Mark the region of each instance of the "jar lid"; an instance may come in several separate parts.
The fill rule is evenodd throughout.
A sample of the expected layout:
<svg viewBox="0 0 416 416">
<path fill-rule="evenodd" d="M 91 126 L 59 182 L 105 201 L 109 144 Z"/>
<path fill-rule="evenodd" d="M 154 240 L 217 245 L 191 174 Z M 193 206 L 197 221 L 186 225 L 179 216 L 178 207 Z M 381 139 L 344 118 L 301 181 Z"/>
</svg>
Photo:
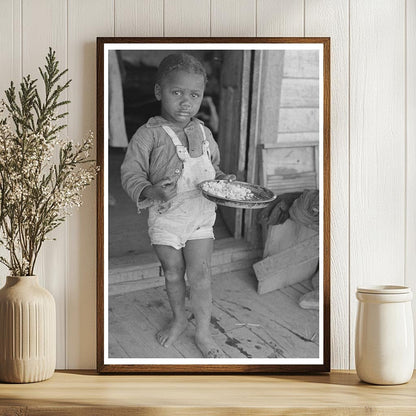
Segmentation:
<svg viewBox="0 0 416 416">
<path fill-rule="evenodd" d="M 410 293 L 411 291 L 410 287 L 405 286 L 393 285 L 373 285 L 375 286 L 362 287 L 358 287 L 357 290 L 358 293 L 385 294 L 401 294 Z"/>
</svg>

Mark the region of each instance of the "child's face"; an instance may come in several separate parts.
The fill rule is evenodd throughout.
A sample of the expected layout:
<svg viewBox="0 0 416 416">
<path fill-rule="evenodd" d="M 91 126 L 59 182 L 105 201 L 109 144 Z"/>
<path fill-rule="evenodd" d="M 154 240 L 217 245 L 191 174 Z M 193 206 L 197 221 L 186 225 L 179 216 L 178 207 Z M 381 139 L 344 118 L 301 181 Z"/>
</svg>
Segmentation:
<svg viewBox="0 0 416 416">
<path fill-rule="evenodd" d="M 177 70 L 170 72 L 160 83 L 155 85 L 155 95 L 157 99 L 161 101 L 161 115 L 166 119 L 184 128 L 189 123 L 190 119 L 198 113 L 203 97 L 205 84 L 203 75 L 194 73 L 189 73 L 182 70 Z"/>
</svg>

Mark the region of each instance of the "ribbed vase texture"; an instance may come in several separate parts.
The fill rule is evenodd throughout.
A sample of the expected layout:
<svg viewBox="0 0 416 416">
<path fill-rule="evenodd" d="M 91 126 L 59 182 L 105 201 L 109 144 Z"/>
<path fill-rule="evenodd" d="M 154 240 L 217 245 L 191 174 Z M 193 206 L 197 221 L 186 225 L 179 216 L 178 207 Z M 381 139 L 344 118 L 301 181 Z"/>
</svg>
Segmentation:
<svg viewBox="0 0 416 416">
<path fill-rule="evenodd" d="M 52 295 L 38 284 L 38 278 L 34 276 L 25 276 L 19 277 L 9 276 L 4 287 L 0 291 L 0 381 L 12 383 L 27 383 L 45 380 L 53 375 L 56 364 L 56 321 L 55 302 Z"/>
</svg>

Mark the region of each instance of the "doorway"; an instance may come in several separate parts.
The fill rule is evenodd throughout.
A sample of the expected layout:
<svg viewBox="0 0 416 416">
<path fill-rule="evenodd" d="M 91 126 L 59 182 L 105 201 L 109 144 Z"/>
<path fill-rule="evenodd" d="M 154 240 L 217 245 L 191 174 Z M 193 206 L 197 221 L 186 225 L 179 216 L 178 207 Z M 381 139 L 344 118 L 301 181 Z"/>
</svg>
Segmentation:
<svg viewBox="0 0 416 416">
<path fill-rule="evenodd" d="M 224 172 L 236 174 L 238 180 L 246 180 L 246 165 L 249 93 L 250 89 L 251 51 L 191 51 L 195 56 L 204 63 L 208 74 L 208 80 L 200 113 L 197 115 L 210 129 L 220 149 L 221 159 L 221 168 Z M 151 253 L 153 251 L 147 233 L 147 210 L 138 215 L 135 206 L 122 189 L 120 183 L 120 166 L 124 158 L 125 147 L 109 147 L 109 191 L 111 198 L 109 209 L 109 257 L 120 257 L 125 255 Z M 123 93 L 124 117 L 127 135 L 129 141 L 137 129 L 151 117 L 160 113 L 160 103 L 155 99 L 153 89 L 155 73 L 160 60 L 174 51 L 117 51 Z M 243 239 L 243 211 L 220 206 L 214 228 L 216 239 L 232 238 Z"/>
</svg>

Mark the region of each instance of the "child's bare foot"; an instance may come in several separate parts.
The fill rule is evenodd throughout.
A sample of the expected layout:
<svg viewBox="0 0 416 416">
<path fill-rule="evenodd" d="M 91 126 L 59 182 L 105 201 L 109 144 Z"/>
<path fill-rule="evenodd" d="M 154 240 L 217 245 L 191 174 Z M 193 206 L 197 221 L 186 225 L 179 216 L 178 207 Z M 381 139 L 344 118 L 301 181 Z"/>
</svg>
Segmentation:
<svg viewBox="0 0 416 416">
<path fill-rule="evenodd" d="M 204 358 L 225 358 L 225 354 L 218 346 L 210 334 L 197 334 L 195 337 L 196 344 L 200 350 Z"/>
<path fill-rule="evenodd" d="M 188 322 L 186 318 L 182 319 L 176 319 L 172 320 L 170 324 L 165 328 L 160 331 L 156 334 L 156 338 L 161 345 L 167 348 L 171 346 L 179 337 L 185 330 L 187 326 L 187 322 Z"/>
</svg>

